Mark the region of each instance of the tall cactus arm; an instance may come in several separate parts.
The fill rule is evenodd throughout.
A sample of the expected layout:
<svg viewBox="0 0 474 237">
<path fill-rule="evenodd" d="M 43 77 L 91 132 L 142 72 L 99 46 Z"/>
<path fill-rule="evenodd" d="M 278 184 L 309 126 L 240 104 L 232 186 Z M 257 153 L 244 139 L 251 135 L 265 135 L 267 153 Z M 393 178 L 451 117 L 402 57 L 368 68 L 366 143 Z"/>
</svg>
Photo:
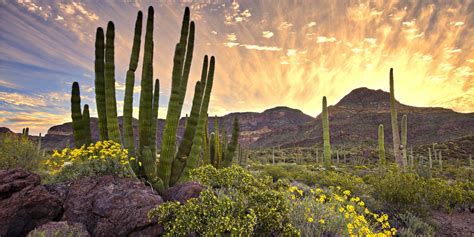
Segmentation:
<svg viewBox="0 0 474 237">
<path fill-rule="evenodd" d="M 406 114 L 402 116 L 402 122 L 401 126 L 402 126 L 401 131 L 401 135 L 402 153 L 404 167 L 406 167 L 408 163 L 407 156 L 407 116 Z"/>
<path fill-rule="evenodd" d="M 118 122 L 117 113 L 116 99 L 115 92 L 115 71 L 114 52 L 114 48 L 115 28 L 113 22 L 110 21 L 107 26 L 106 38 L 105 57 L 105 99 L 106 103 L 107 123 L 108 135 L 109 139 L 119 143 L 121 143 L 121 140 Z"/>
<path fill-rule="evenodd" d="M 144 149 L 146 147 L 150 148 L 151 144 L 150 133 L 151 135 L 152 116 L 153 78 L 151 74 L 151 69 L 153 58 L 153 39 L 154 17 L 154 11 L 153 7 L 149 7 L 148 10 L 147 22 L 145 36 L 143 60 L 142 72 L 141 89 L 139 105 L 139 141 L 138 160 L 143 163 L 144 162 L 141 157 Z"/>
<path fill-rule="evenodd" d="M 196 127 L 198 122 L 200 109 L 202 100 L 202 85 L 200 81 L 197 81 L 195 88 L 194 97 L 191 111 L 191 115 L 187 122 L 184 133 L 183 140 L 180 145 L 175 159 L 173 160 L 171 173 L 170 180 L 170 186 L 173 186 L 178 180 L 180 174 L 185 166 L 187 158 L 191 150 L 192 143 L 194 139 L 193 139 L 196 131 Z"/>
<path fill-rule="evenodd" d="M 88 145 L 91 144 L 92 141 L 90 123 L 90 116 L 88 103 L 84 105 L 83 114 L 83 124 L 84 140 L 84 144 Z"/>
<path fill-rule="evenodd" d="M 182 73 L 181 81 L 180 86 L 179 110 L 180 112 L 182 109 L 185 97 L 187 87 L 190 71 L 191 64 L 193 55 L 194 45 L 195 30 L 195 26 L 194 22 L 191 22 L 189 28 L 189 33 L 187 41 L 186 54 L 184 60 L 184 67 Z"/>
<path fill-rule="evenodd" d="M 71 96 L 71 114 L 73 129 L 74 143 L 76 147 L 81 147 L 84 143 L 84 135 L 83 129 L 84 129 L 82 125 L 83 123 L 83 119 L 81 111 L 81 104 L 80 91 L 78 82 L 73 82 Z M 23 133 L 26 134 L 26 132 Z"/>
<path fill-rule="evenodd" d="M 156 79 L 155 82 L 153 98 L 152 117 L 151 122 L 152 120 L 151 133 L 151 138 L 150 136 L 151 142 L 151 149 L 152 153 L 156 156 L 156 140 L 157 128 L 158 116 L 159 102 L 159 98 L 160 84 L 158 79 Z"/>
<path fill-rule="evenodd" d="M 180 100 L 185 95 L 181 93 L 181 87 L 183 72 L 183 68 L 187 44 L 189 29 L 189 8 L 186 8 L 185 13 L 183 18 L 180 41 L 177 45 L 175 50 L 174 61 L 172 72 L 172 83 L 171 92 L 163 135 L 162 144 L 162 148 L 159 165 L 157 171 L 159 176 L 163 181 L 165 188 L 169 187 L 172 164 L 175 154 L 176 133 L 180 115 L 181 115 Z"/>
<path fill-rule="evenodd" d="M 137 15 L 135 26 L 135 30 L 131 56 L 130 61 L 129 68 L 126 75 L 126 84 L 124 100 L 123 111 L 123 124 L 124 146 L 128 151 L 129 156 L 135 156 L 135 150 L 133 130 L 132 118 L 133 110 L 133 91 L 135 80 L 135 71 L 136 71 L 139 59 L 139 54 L 141 42 L 142 22 L 143 15 L 140 10 Z M 138 168 L 135 163 L 132 167 L 136 170 Z"/>
<path fill-rule="evenodd" d="M 99 128 L 100 140 L 108 140 L 107 117 L 106 111 L 105 90 L 105 55 L 105 51 L 104 34 L 103 30 L 100 26 L 96 31 L 95 54 L 95 84 L 96 104 L 98 116 L 98 121 Z"/>
<path fill-rule="evenodd" d="M 202 139 L 205 125 L 207 118 L 207 113 L 213 84 L 215 67 L 215 59 L 212 55 L 210 62 L 209 71 L 207 79 L 207 84 L 205 90 L 202 106 L 201 105 L 200 117 L 197 128 L 196 133 L 193 139 L 193 143 L 189 157 L 185 168 L 180 176 L 182 176 L 179 180 L 185 180 L 189 177 L 189 173 L 192 169 L 196 168 L 198 163 L 202 147 Z"/>
</svg>

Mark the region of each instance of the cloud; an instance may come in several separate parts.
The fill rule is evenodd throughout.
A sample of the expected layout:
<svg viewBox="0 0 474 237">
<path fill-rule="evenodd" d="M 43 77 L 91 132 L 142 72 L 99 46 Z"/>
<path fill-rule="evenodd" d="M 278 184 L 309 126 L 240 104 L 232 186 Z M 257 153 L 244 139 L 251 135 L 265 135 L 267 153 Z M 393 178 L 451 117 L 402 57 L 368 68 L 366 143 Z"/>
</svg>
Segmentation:
<svg viewBox="0 0 474 237">
<path fill-rule="evenodd" d="M 293 24 L 286 21 L 285 21 L 283 22 L 282 22 L 278 28 L 280 30 L 284 30 L 289 28 L 293 26 Z"/>
<path fill-rule="evenodd" d="M 273 37 L 274 35 L 274 33 L 270 31 L 263 31 L 262 33 L 262 37 L 267 38 L 267 39 Z"/>
<path fill-rule="evenodd" d="M 226 35 L 228 41 L 236 41 L 237 39 L 237 37 L 235 33 L 231 33 Z"/>
<path fill-rule="evenodd" d="M 47 105 L 46 101 L 42 98 L 37 96 L 31 96 L 14 92 L 13 93 L 5 92 L 0 91 L 0 102 L 1 102 L 12 105 L 23 106 L 37 107 L 38 106 L 45 106 Z"/>
<path fill-rule="evenodd" d="M 239 46 L 243 47 L 247 48 L 246 49 L 262 51 L 278 51 L 282 50 L 282 48 L 274 46 L 262 46 L 256 45 L 242 44 Z"/>
<path fill-rule="evenodd" d="M 313 22 L 308 23 L 308 27 L 312 27 L 316 25 L 316 22 L 312 21 Z"/>
<path fill-rule="evenodd" d="M 332 37 L 318 36 L 317 39 L 317 43 L 335 42 L 336 40 L 336 38 Z"/>
</svg>

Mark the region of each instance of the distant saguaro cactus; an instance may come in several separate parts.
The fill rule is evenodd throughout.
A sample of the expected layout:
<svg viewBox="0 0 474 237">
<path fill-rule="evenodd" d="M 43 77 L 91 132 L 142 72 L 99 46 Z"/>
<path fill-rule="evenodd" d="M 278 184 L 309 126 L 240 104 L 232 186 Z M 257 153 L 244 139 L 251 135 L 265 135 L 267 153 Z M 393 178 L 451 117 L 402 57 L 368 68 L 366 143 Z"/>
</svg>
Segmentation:
<svg viewBox="0 0 474 237">
<path fill-rule="evenodd" d="M 400 167 L 404 167 L 404 162 L 403 157 L 401 153 L 400 135 L 398 127 L 398 120 L 397 115 L 396 102 L 394 92 L 394 83 L 393 68 L 391 68 L 390 71 L 390 103 L 391 121 L 392 131 L 393 143 L 393 147 L 395 160 L 398 166 Z"/>
<path fill-rule="evenodd" d="M 328 115 L 327 100 L 325 96 L 323 98 L 322 105 L 323 109 L 322 114 L 322 118 L 323 136 L 324 156 L 324 166 L 329 169 L 331 162 L 331 150 L 330 141 L 329 120 Z"/>
<path fill-rule="evenodd" d="M 408 163 L 407 148 L 407 116 L 406 114 L 402 116 L 402 120 L 401 125 L 402 126 L 401 131 L 401 137 L 402 153 L 404 165 L 404 167 L 407 167 Z"/>
<path fill-rule="evenodd" d="M 378 128 L 378 136 L 379 158 L 379 162 L 383 167 L 386 163 L 385 154 L 384 137 L 384 127 L 381 123 Z"/>
</svg>

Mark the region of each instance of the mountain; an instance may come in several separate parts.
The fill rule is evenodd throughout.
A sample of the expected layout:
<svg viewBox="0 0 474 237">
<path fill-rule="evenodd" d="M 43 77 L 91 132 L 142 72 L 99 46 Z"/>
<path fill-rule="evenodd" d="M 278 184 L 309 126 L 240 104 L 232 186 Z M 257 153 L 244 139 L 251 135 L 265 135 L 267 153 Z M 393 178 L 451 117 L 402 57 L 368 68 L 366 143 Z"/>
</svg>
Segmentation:
<svg viewBox="0 0 474 237">
<path fill-rule="evenodd" d="M 328 107 L 331 138 L 331 144 L 336 145 L 370 143 L 376 143 L 378 134 L 378 125 L 383 123 L 384 127 L 386 145 L 390 144 L 392 139 L 389 98 L 389 93 L 381 90 L 373 90 L 366 88 L 357 88 L 341 99 L 336 105 Z M 472 136 L 474 133 L 474 113 L 457 113 L 452 110 L 443 108 L 421 107 L 415 107 L 402 104 L 397 101 L 398 117 L 400 125 L 402 115 L 406 113 L 408 120 L 408 143 L 415 145 L 428 144 L 436 142 L 442 142 L 465 136 Z M 297 129 L 290 131 L 269 133 L 265 136 L 252 143 L 250 147 L 264 147 L 281 146 L 285 147 L 300 146 L 310 146 L 316 144 L 322 144 L 322 124 L 320 114 L 314 120 L 297 126 Z"/>
<path fill-rule="evenodd" d="M 286 147 L 322 145 L 322 132 L 320 114 L 315 118 L 305 114 L 299 110 L 286 107 L 276 107 L 259 113 L 253 112 L 233 113 L 217 118 L 221 127 L 225 127 L 226 133 L 230 136 L 232 129 L 232 123 L 235 116 L 239 117 L 241 134 L 239 141 L 243 146 L 252 148 L 273 147 L 279 146 Z M 336 146 L 364 144 L 376 144 L 379 124 L 384 124 L 386 145 L 391 145 L 391 128 L 389 98 L 389 93 L 379 90 L 374 90 L 366 88 L 356 88 L 344 97 L 335 105 L 328 108 L 329 112 L 331 143 Z M 408 114 L 408 144 L 419 145 L 445 142 L 461 137 L 474 135 L 474 113 L 459 113 L 449 109 L 426 107 L 415 107 L 402 104 L 397 101 L 399 123 L 403 114 Z M 43 140 L 43 146 L 49 148 L 64 148 L 69 141 L 73 141 L 71 123 L 64 123 L 50 128 Z M 91 118 L 91 127 L 93 140 L 99 139 L 97 118 Z M 158 120 L 157 145 L 161 146 L 162 132 L 165 120 Z M 179 123 L 178 140 L 181 139 L 186 118 L 182 118 Z M 215 117 L 209 117 L 209 128 L 212 132 Z M 138 134 L 138 121 L 134 119 L 133 124 L 135 134 Z M 122 127 L 122 117 L 118 117 L 120 128 Z"/>
</svg>

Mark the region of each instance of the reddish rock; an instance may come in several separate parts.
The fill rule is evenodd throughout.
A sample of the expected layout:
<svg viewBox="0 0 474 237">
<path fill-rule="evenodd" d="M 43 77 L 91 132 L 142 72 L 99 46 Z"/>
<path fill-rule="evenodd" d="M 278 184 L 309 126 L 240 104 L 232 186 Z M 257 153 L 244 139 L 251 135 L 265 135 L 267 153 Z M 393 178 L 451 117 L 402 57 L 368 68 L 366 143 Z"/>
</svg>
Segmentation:
<svg viewBox="0 0 474 237">
<path fill-rule="evenodd" d="M 42 234 L 41 236 L 47 237 L 60 236 L 64 236 L 85 237 L 89 237 L 91 236 L 84 225 L 80 223 L 75 223 L 63 221 L 59 222 L 49 222 L 35 229 L 28 234 L 30 237 L 37 236 L 37 234 Z"/>
<path fill-rule="evenodd" d="M 165 201 L 177 201 L 181 203 L 185 203 L 188 199 L 193 198 L 197 198 L 205 187 L 202 185 L 196 182 L 186 182 L 188 183 L 179 184 L 172 187 L 165 191 L 162 196 Z"/>
<path fill-rule="evenodd" d="M 149 222 L 147 218 L 147 214 L 149 210 L 164 202 L 162 198 L 152 190 L 141 182 L 117 178 L 110 176 L 95 178 L 85 178 L 74 182 L 70 185 L 64 205 L 65 212 L 61 220 L 83 223 L 89 232 L 94 236 L 138 236 L 143 235 L 152 236 L 156 236 L 162 233 L 162 228 L 154 222 Z"/>
<path fill-rule="evenodd" d="M 14 169 L 12 170 L 4 170 L 0 171 L 0 236 L 24 236 L 38 225 L 44 224 L 52 220 L 59 218 L 62 212 L 62 208 L 60 200 L 48 192 L 43 186 L 39 185 L 41 180 L 39 176 L 25 171 L 21 169 Z"/>
</svg>

